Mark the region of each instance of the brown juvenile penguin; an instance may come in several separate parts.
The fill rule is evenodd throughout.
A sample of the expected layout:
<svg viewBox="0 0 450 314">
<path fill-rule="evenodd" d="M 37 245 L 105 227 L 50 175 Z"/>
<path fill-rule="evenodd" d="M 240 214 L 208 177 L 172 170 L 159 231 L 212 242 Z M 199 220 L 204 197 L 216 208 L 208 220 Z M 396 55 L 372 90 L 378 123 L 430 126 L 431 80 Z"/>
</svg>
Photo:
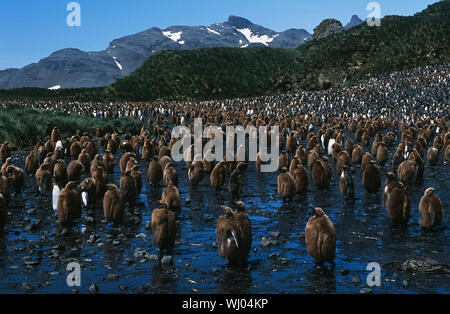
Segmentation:
<svg viewBox="0 0 450 314">
<path fill-rule="evenodd" d="M 13 184 L 14 188 L 15 194 L 21 194 L 24 189 L 25 183 L 24 172 L 21 168 L 11 165 L 6 168 L 6 170 L 7 178 L 11 180 Z"/>
<path fill-rule="evenodd" d="M 96 154 L 93 159 L 90 168 L 90 174 L 93 175 L 93 173 L 97 167 L 101 167 L 105 169 L 103 170 L 106 170 L 106 168 L 102 160 L 99 155 L 100 154 Z"/>
<path fill-rule="evenodd" d="M 10 187 L 9 183 L 8 178 L 0 174 L 0 192 L 3 196 L 5 199 L 8 203 L 11 197 L 10 192 Z"/>
<path fill-rule="evenodd" d="M 109 174 L 113 173 L 115 166 L 115 160 L 114 156 L 111 152 L 107 151 L 105 151 L 102 157 L 102 159 L 106 172 Z"/>
<path fill-rule="evenodd" d="M 193 186 L 195 186 L 204 179 L 204 163 L 200 161 L 195 161 L 189 166 L 188 175 L 189 179 Z"/>
<path fill-rule="evenodd" d="M 174 212 L 178 216 L 180 212 L 181 208 L 180 197 L 178 189 L 173 183 L 174 182 L 169 182 L 168 186 L 163 189 L 163 191 L 160 203 L 164 204 L 165 207 L 170 210 Z"/>
<path fill-rule="evenodd" d="M 163 182 L 164 186 L 168 186 L 169 182 L 173 182 L 174 186 L 178 186 L 178 176 L 176 171 L 173 166 L 172 162 L 170 162 L 166 164 L 166 165 L 163 172 Z"/>
<path fill-rule="evenodd" d="M 312 166 L 316 160 L 318 160 L 320 157 L 318 153 L 314 151 L 311 151 L 308 156 L 308 162 L 307 160 L 308 167 L 311 171 L 312 167 Z"/>
<path fill-rule="evenodd" d="M 398 177 L 400 181 L 410 184 L 414 181 L 417 175 L 418 166 L 417 165 L 415 161 L 409 159 L 404 161 L 398 166 Z"/>
<path fill-rule="evenodd" d="M 74 160 L 70 162 L 67 168 L 68 180 L 71 181 L 79 181 L 83 172 L 85 171 L 84 165 L 79 161 L 78 160 Z"/>
<path fill-rule="evenodd" d="M 104 216 L 107 221 L 111 221 L 115 224 L 122 224 L 124 215 L 123 204 L 121 197 L 121 193 L 117 186 L 113 184 L 107 184 L 107 190 L 104 196 L 103 200 L 103 204 Z"/>
<path fill-rule="evenodd" d="M 48 164 L 44 163 L 39 168 L 36 172 L 35 176 L 37 187 L 38 185 L 38 193 L 41 194 L 45 194 L 49 192 L 50 192 L 52 185 L 52 174 L 50 173 L 49 166 Z"/>
<path fill-rule="evenodd" d="M 144 141 L 144 144 L 142 150 L 142 158 L 143 160 L 148 161 L 155 155 L 155 152 L 153 150 L 153 146 L 149 140 L 148 139 Z"/>
<path fill-rule="evenodd" d="M 83 172 L 85 171 L 89 171 L 90 167 L 90 159 L 89 155 L 86 150 L 87 149 L 83 149 L 81 153 L 79 155 L 77 160 L 83 164 L 84 168 Z"/>
<path fill-rule="evenodd" d="M 355 164 L 361 164 L 362 162 L 363 150 L 361 146 L 357 145 L 353 148 L 352 155 L 352 163 Z"/>
<path fill-rule="evenodd" d="M 351 170 L 347 165 L 343 165 L 342 168 L 341 174 L 339 178 L 339 185 L 341 193 L 347 198 L 354 198 L 354 186 L 353 179 L 351 174 Z"/>
<path fill-rule="evenodd" d="M 11 151 L 8 145 L 10 144 L 8 143 L 10 142 L 6 141 L 0 146 L 0 161 L 4 163 L 11 155 Z"/>
<path fill-rule="evenodd" d="M 445 149 L 445 160 L 448 162 L 450 162 L 450 145 L 447 145 Z"/>
<path fill-rule="evenodd" d="M 136 159 L 136 154 L 131 152 L 126 152 L 128 153 L 123 154 L 119 162 L 120 169 L 121 171 L 122 176 L 126 170 L 127 164 L 130 158 L 132 158 Z"/>
<path fill-rule="evenodd" d="M 134 209 L 136 196 L 136 191 L 135 182 L 133 178 L 132 176 L 131 178 L 131 170 L 129 170 L 125 172 L 124 176 L 121 177 L 120 182 L 121 199 L 123 203 L 128 202 L 129 206 L 130 209 Z"/>
<path fill-rule="evenodd" d="M 286 167 L 281 168 L 281 173 L 278 177 L 278 194 L 283 200 L 284 203 L 287 199 L 291 201 L 293 200 L 296 194 L 296 189 L 295 182 L 291 174 L 288 172 Z"/>
<path fill-rule="evenodd" d="M 26 157 L 25 166 L 25 172 L 30 175 L 35 175 L 36 172 L 39 167 L 38 159 L 36 153 L 33 151 L 31 151 L 29 155 Z"/>
<path fill-rule="evenodd" d="M 241 192 L 242 192 L 243 179 L 241 169 L 242 168 L 238 167 L 231 173 L 228 183 L 228 191 L 231 195 L 233 200 L 239 200 Z"/>
<path fill-rule="evenodd" d="M 301 145 L 297 148 L 295 156 L 298 158 L 303 165 L 304 166 L 308 165 L 307 164 L 307 156 L 306 151 L 303 146 L 304 145 Z"/>
<path fill-rule="evenodd" d="M 372 155 L 368 152 L 366 152 L 362 157 L 361 165 L 361 169 L 364 171 L 365 168 L 370 161 L 373 161 L 373 159 Z"/>
<path fill-rule="evenodd" d="M 381 181 L 380 172 L 378 167 L 373 160 L 370 160 L 364 168 L 362 182 L 367 191 L 374 194 L 377 193 L 377 192 L 381 185 Z"/>
<path fill-rule="evenodd" d="M 98 149 L 96 144 L 94 140 L 90 140 L 87 144 L 86 147 L 86 151 L 89 156 L 90 161 L 91 160 L 94 159 L 95 155 L 98 153 Z"/>
<path fill-rule="evenodd" d="M 251 248 L 251 226 L 247 215 L 240 206 L 237 212 L 233 212 L 231 208 L 224 206 L 225 214 L 217 219 L 216 233 L 219 255 L 223 258 L 227 259 L 231 265 L 241 266 L 246 264 L 245 263 Z"/>
<path fill-rule="evenodd" d="M 64 189 L 60 192 L 57 205 L 57 212 L 59 221 L 63 227 L 72 227 L 75 221 L 81 218 L 82 202 L 81 198 L 77 191 L 75 190 L 76 186 L 76 182 L 72 181 L 66 184 Z"/>
<path fill-rule="evenodd" d="M 10 167 L 8 166 L 13 165 L 13 162 L 11 157 L 8 157 L 4 163 L 1 168 L 1 174 L 6 177 L 7 177 L 7 173 L 6 171 L 7 167 Z"/>
<path fill-rule="evenodd" d="M 97 167 L 94 171 L 92 177 L 94 180 L 96 184 L 96 198 L 99 200 L 103 198 L 105 193 L 107 189 L 107 177 L 103 167 Z"/>
<path fill-rule="evenodd" d="M 288 136 L 286 143 L 286 151 L 290 154 L 294 154 L 297 148 L 297 141 L 295 135 L 296 137 L 296 132 L 294 131 L 292 131 Z"/>
<path fill-rule="evenodd" d="M 421 228 L 426 229 L 430 229 L 435 226 L 442 224 L 442 210 L 443 208 L 442 203 L 438 195 L 434 193 L 435 189 L 433 188 L 428 188 L 421 199 L 419 205 L 419 211 L 421 215 L 419 221 Z"/>
<path fill-rule="evenodd" d="M 308 186 L 309 177 L 306 170 L 303 165 L 299 164 L 297 167 L 294 171 L 293 176 L 297 194 L 301 194 L 307 192 Z"/>
<path fill-rule="evenodd" d="M 289 173 L 290 171 L 291 175 L 294 175 L 294 172 L 296 168 L 300 165 L 301 165 L 301 163 L 297 157 L 294 157 L 291 162 L 289 169 Z"/>
<path fill-rule="evenodd" d="M 283 167 L 288 168 L 289 166 L 289 157 L 287 153 L 283 150 L 280 154 L 280 155 L 278 159 L 278 170 L 280 171 Z"/>
<path fill-rule="evenodd" d="M 74 158 L 74 159 L 78 159 L 79 156 L 82 150 L 82 148 L 79 142 L 75 141 L 77 142 L 73 142 L 70 147 L 70 156 Z"/>
<path fill-rule="evenodd" d="M 439 159 L 439 150 L 435 147 L 430 147 L 427 153 L 427 158 L 428 164 L 433 166 L 436 165 Z"/>
<path fill-rule="evenodd" d="M 130 174 L 131 176 L 134 180 L 136 192 L 137 197 L 138 196 L 141 194 L 142 188 L 142 175 L 139 169 L 140 169 L 140 165 L 136 165 L 131 169 Z"/>
<path fill-rule="evenodd" d="M 54 167 L 53 173 L 53 177 L 60 188 L 61 188 L 65 187 L 68 182 L 68 177 L 67 170 L 63 159 L 58 159 L 55 164 Z"/>
<path fill-rule="evenodd" d="M 153 210 L 152 215 L 151 227 L 152 229 L 152 239 L 153 245 L 159 248 L 159 253 L 160 259 L 164 253 L 173 254 L 173 249 L 175 245 L 176 231 L 176 218 L 174 212 L 165 208 L 160 208 Z"/>
<path fill-rule="evenodd" d="M 314 208 L 314 215 L 308 221 L 305 231 L 305 240 L 308 254 L 321 263 L 328 262 L 334 265 L 335 252 L 336 248 L 336 236 L 334 227 L 331 221 L 321 208 Z"/>
<path fill-rule="evenodd" d="M 223 160 L 218 163 L 214 168 L 210 175 L 210 183 L 212 187 L 215 187 L 216 191 L 220 189 L 220 187 L 224 185 L 225 183 L 226 178 L 227 174 L 227 166 L 226 161 Z"/>
<path fill-rule="evenodd" d="M 325 188 L 329 186 L 330 175 L 329 170 L 327 167 L 328 164 L 322 160 L 318 159 L 312 164 L 311 169 L 311 175 L 313 183 L 320 189 Z"/>
<path fill-rule="evenodd" d="M 0 191 L 0 234 L 3 234 L 5 226 L 7 222 L 7 201 L 6 199 Z"/>
<path fill-rule="evenodd" d="M 376 154 L 376 158 L 380 165 L 384 165 L 386 162 L 388 158 L 387 153 L 387 149 L 385 144 L 381 142 L 379 146 L 378 147 Z"/>
<path fill-rule="evenodd" d="M 86 207 L 91 207 L 89 206 L 95 207 L 96 205 L 96 188 L 94 179 L 90 178 L 86 178 L 81 182 L 80 187 L 81 196 L 83 204 Z"/>
<path fill-rule="evenodd" d="M 149 182 L 155 187 L 157 187 L 163 176 L 163 170 L 159 161 L 158 161 L 155 156 L 154 159 L 150 162 L 147 174 Z"/>
<path fill-rule="evenodd" d="M 397 186 L 394 187 L 389 194 L 389 197 L 387 201 L 387 209 L 392 225 L 406 225 L 409 219 L 410 215 L 410 205 L 409 198 L 406 189 L 402 182 L 397 182 Z"/>
<path fill-rule="evenodd" d="M 234 213 L 234 218 L 235 218 L 242 233 L 243 243 L 244 260 L 242 261 L 244 265 L 247 258 L 251 250 L 252 238 L 252 234 L 251 223 L 247 213 L 245 211 L 245 204 L 241 201 L 237 201 L 239 202 L 235 202 L 237 209 Z"/>
<path fill-rule="evenodd" d="M 387 205 L 390 195 L 390 194 L 393 189 L 394 188 L 398 186 L 398 183 L 394 173 L 392 172 L 388 172 L 386 175 L 387 179 L 385 183 L 385 184 L 382 195 L 382 206 L 386 209 L 387 209 Z"/>
</svg>

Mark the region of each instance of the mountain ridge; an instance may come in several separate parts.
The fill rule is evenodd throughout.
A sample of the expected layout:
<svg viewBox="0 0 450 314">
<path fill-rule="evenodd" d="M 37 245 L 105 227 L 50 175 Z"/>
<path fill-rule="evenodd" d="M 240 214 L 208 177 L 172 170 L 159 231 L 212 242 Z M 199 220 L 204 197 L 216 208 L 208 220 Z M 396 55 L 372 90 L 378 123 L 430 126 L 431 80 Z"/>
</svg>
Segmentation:
<svg viewBox="0 0 450 314">
<path fill-rule="evenodd" d="M 170 26 L 164 29 L 152 27 L 137 33 L 113 39 L 105 49 L 100 51 L 85 51 L 75 48 L 66 48 L 58 50 L 34 63 L 29 64 L 21 68 L 11 68 L 0 71 L 0 89 L 8 89 L 26 87 L 48 88 L 59 85 L 63 88 L 76 88 L 108 86 L 118 79 L 127 76 L 143 64 L 147 58 L 165 50 L 185 50 L 214 47 L 239 47 L 244 48 L 256 46 L 263 46 L 279 48 L 295 48 L 307 41 L 311 40 L 312 36 L 306 30 L 292 28 L 282 32 L 277 32 L 254 23 L 242 17 L 230 15 L 227 21 L 206 26 Z"/>
</svg>

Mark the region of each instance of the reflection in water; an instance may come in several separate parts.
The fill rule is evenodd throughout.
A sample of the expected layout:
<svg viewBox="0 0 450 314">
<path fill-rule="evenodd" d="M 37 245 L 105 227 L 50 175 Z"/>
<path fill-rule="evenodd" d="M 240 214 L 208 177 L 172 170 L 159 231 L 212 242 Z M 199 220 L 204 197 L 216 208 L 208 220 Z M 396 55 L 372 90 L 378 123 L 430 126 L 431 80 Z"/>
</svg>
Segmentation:
<svg viewBox="0 0 450 314">
<path fill-rule="evenodd" d="M 252 278 L 251 271 L 245 268 L 234 268 L 230 266 L 226 265 L 223 270 L 222 277 L 219 281 L 218 289 L 218 293 L 223 294 L 245 294 L 252 293 Z"/>
<path fill-rule="evenodd" d="M 336 293 L 336 279 L 335 268 L 326 266 L 319 266 L 316 264 L 315 268 L 310 269 L 306 276 L 307 285 L 307 289 L 306 289 L 308 293 Z"/>
<path fill-rule="evenodd" d="M 172 292 L 176 291 L 177 285 L 177 275 L 175 271 L 175 265 L 163 265 L 160 263 L 156 263 L 152 269 L 152 278 L 151 278 L 153 293 L 165 293 Z"/>
</svg>

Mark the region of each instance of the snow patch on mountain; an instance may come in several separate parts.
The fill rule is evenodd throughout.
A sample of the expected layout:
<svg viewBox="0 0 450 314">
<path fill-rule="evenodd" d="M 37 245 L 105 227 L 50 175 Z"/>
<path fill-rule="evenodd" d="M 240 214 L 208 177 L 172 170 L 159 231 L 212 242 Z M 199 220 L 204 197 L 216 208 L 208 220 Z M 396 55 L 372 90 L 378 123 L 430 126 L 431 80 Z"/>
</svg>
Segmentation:
<svg viewBox="0 0 450 314">
<path fill-rule="evenodd" d="M 181 37 L 182 31 L 176 32 L 174 33 L 170 31 L 162 31 L 163 35 L 175 42 L 177 42 L 179 41 Z"/>
<path fill-rule="evenodd" d="M 113 57 L 113 59 L 117 66 L 121 71 L 123 71 L 123 67 L 122 66 L 116 59 L 116 57 Z"/>
<path fill-rule="evenodd" d="M 266 45 L 264 46 L 268 46 L 268 43 L 272 42 L 275 38 L 279 36 L 278 34 L 272 37 L 270 37 L 267 35 L 257 36 L 259 35 L 254 35 L 251 30 L 252 29 L 246 28 L 242 29 L 236 29 L 242 34 L 243 34 L 250 43 L 260 43 Z"/>
<path fill-rule="evenodd" d="M 213 33 L 217 35 L 220 35 L 220 33 L 208 27 L 207 28 L 208 32 Z"/>
</svg>

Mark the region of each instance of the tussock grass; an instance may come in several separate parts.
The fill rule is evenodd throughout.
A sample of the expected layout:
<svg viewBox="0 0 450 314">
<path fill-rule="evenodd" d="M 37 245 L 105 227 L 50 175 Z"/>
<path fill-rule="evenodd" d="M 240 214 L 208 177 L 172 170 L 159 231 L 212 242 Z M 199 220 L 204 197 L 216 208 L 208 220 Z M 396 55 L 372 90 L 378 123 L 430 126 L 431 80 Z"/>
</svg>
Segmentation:
<svg viewBox="0 0 450 314">
<path fill-rule="evenodd" d="M 90 136 L 94 136 L 98 127 L 102 126 L 105 132 L 113 132 L 138 134 L 143 123 L 137 120 L 129 118 L 122 118 L 116 119 L 108 118 L 95 118 L 87 116 L 57 112 L 44 111 L 35 109 L 24 108 L 19 105 L 12 104 L 0 109 L 0 142 L 8 141 L 14 145 L 17 149 L 28 147 L 35 144 L 40 139 L 45 138 L 45 124 L 48 120 L 52 126 L 58 127 L 61 133 L 62 137 L 68 137 L 74 134 L 79 129 L 82 133 L 87 132 Z"/>
</svg>

